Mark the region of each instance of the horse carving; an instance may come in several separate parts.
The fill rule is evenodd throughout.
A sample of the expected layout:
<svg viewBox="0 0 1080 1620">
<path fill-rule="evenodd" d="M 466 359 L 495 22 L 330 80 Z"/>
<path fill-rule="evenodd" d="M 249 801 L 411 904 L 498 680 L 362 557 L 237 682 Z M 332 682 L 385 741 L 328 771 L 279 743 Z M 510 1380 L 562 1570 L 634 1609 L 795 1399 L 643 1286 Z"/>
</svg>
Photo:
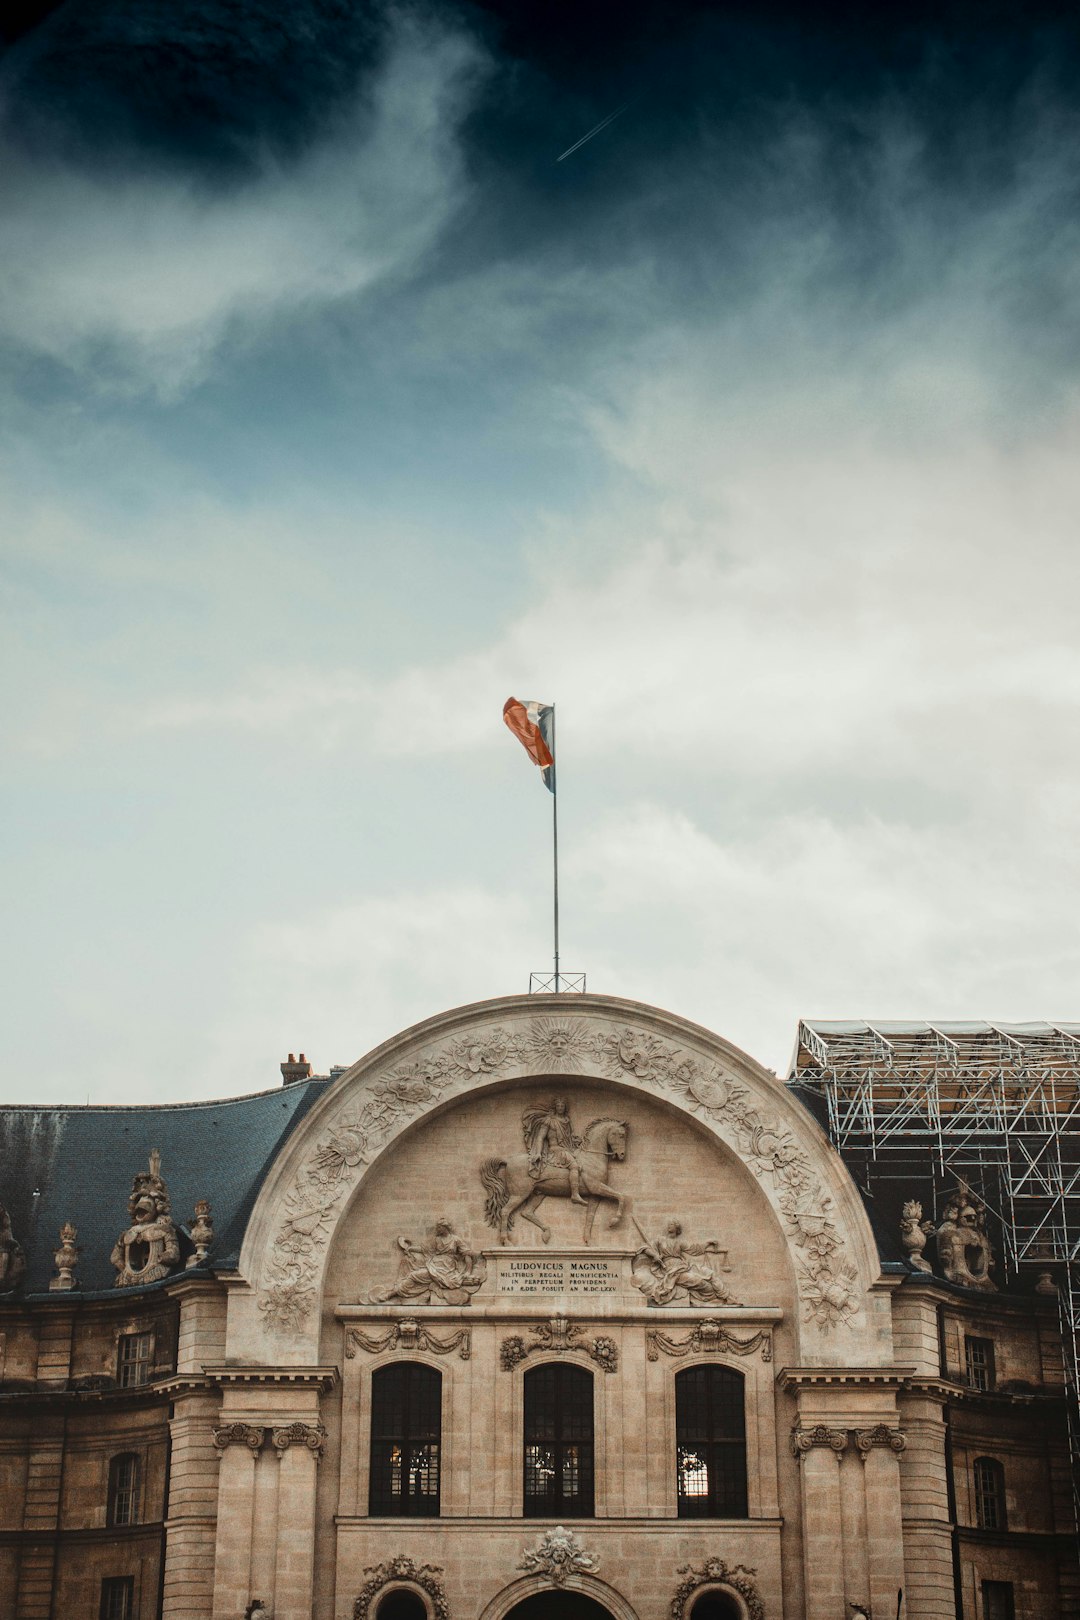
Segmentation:
<svg viewBox="0 0 1080 1620">
<path fill-rule="evenodd" d="M 543 1133 L 543 1115 L 526 1112 L 524 1123 L 528 1151 L 505 1159 L 486 1159 L 479 1169 L 486 1192 L 485 1217 L 489 1225 L 498 1231 L 500 1244 L 511 1242 L 510 1233 L 518 1215 L 540 1229 L 544 1243 L 550 1241 L 551 1231 L 535 1213 L 546 1197 L 570 1199 L 585 1205 L 583 1240 L 588 1244 L 600 1201 L 613 1201 L 616 1207 L 608 1226 L 612 1229 L 621 1223 L 627 1200 L 608 1184 L 611 1161 L 622 1162 L 626 1154 L 627 1122 L 608 1117 L 593 1120 L 580 1138 L 560 1136 L 548 1147 L 551 1136 Z M 552 1118 L 559 1119 L 555 1101 Z"/>
</svg>

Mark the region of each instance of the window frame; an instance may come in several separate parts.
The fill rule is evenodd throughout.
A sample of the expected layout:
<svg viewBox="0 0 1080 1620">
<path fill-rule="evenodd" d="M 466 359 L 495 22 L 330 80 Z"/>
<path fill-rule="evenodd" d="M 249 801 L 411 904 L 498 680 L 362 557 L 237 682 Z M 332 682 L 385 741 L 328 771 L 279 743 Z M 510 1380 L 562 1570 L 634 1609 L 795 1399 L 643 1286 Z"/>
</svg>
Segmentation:
<svg viewBox="0 0 1080 1620">
<path fill-rule="evenodd" d="M 368 1517 L 373 1518 L 441 1518 L 442 1491 L 445 1463 L 443 1432 L 444 1377 L 442 1370 L 420 1360 L 400 1358 L 385 1363 L 372 1371 L 370 1385 L 369 1441 L 368 1446 Z M 385 1388 L 390 1376 L 402 1379 L 402 1427 L 400 1436 L 380 1428 L 378 1408 L 380 1384 Z M 435 1447 L 435 1490 L 431 1493 L 411 1493 L 408 1488 L 413 1448 L 426 1445 Z M 378 1454 L 380 1446 L 387 1443 L 400 1447 L 401 1460 L 399 1470 L 403 1489 L 398 1493 L 383 1489 L 383 1468 Z M 419 1408 L 425 1381 L 427 1385 L 429 1409 L 434 1411 L 435 1423 L 423 1433 L 415 1426 L 423 1420 Z"/>
<path fill-rule="evenodd" d="M 99 1605 L 99 1620 L 134 1620 L 135 1608 L 134 1575 L 103 1577 L 101 1581 Z M 120 1594 L 123 1600 L 119 1609 L 112 1606 L 111 1600 Z"/>
<path fill-rule="evenodd" d="M 144 1327 L 121 1331 L 116 1338 L 116 1374 L 118 1387 L 122 1389 L 143 1388 L 151 1382 L 154 1365 L 155 1337 L 153 1330 Z M 139 1346 L 145 1343 L 146 1354 L 125 1357 L 125 1347 L 129 1345 Z M 126 1377 L 127 1372 L 141 1373 L 142 1376 Z"/>
<path fill-rule="evenodd" d="M 138 1452 L 127 1451 L 111 1456 L 109 1463 L 107 1493 L 106 1526 L 110 1528 L 124 1528 L 136 1525 L 140 1522 L 142 1475 L 142 1460 Z M 122 1484 L 119 1476 L 122 1466 L 131 1464 L 132 1478 L 130 1484 Z M 123 1517 L 119 1510 L 122 1504 L 126 1510 Z"/>
<path fill-rule="evenodd" d="M 996 1368 L 994 1340 L 983 1336 L 965 1335 L 965 1373 L 966 1381 L 970 1387 L 980 1392 L 992 1392 L 996 1386 Z"/>
<path fill-rule="evenodd" d="M 596 1381 L 592 1370 L 568 1359 L 542 1361 L 525 1371 L 522 1378 L 522 1518 L 595 1519 L 597 1494 Z M 530 1492 L 530 1473 L 536 1469 L 535 1451 L 548 1448 L 553 1454 L 550 1465 L 556 1488 L 550 1493 Z M 581 1487 L 575 1494 L 567 1495 L 561 1486 L 568 1467 L 576 1467 Z M 547 1414 L 537 1411 L 537 1399 L 545 1381 L 552 1385 L 554 1393 Z M 588 1435 L 570 1432 L 584 1415 L 585 1403 L 579 1398 L 588 1392 Z M 572 1389 L 577 1387 L 580 1408 L 575 1415 Z M 543 1427 L 555 1431 L 550 1434 L 540 1432 Z M 579 1453 L 572 1462 L 570 1454 L 575 1450 Z"/>
<path fill-rule="evenodd" d="M 1008 1520 L 1005 1485 L 1005 1472 L 1003 1464 L 996 1458 L 980 1455 L 972 1460 L 972 1480 L 976 1528 L 991 1531 L 1005 1532 L 1008 1528 Z"/>
<path fill-rule="evenodd" d="M 676 1517 L 687 1520 L 745 1520 L 750 1518 L 748 1436 L 748 1379 L 741 1369 L 712 1360 L 677 1370 L 673 1379 L 675 1430 L 675 1479 Z M 681 1452 L 692 1445 L 703 1453 L 707 1485 L 701 1496 L 684 1492 Z M 719 1392 L 726 1386 L 730 1395 L 738 1394 L 739 1433 L 717 1434 L 717 1409 L 723 1400 Z M 707 1391 L 704 1414 L 699 1417 L 688 1410 L 692 1383 L 700 1383 Z M 734 1482 L 734 1492 L 722 1497 L 720 1487 L 725 1474 Z M 735 1467 L 720 1469 L 719 1463 L 735 1457 Z M 696 1436 L 689 1432 L 697 1424 L 706 1431 Z M 681 1413 L 680 1390 L 685 1393 L 686 1409 Z"/>
<path fill-rule="evenodd" d="M 983 1620 L 1015 1620 L 1015 1587 L 1012 1581 L 982 1580 L 980 1594 Z M 990 1591 L 1004 1599 L 1004 1606 L 999 1616 L 991 1616 L 987 1606 L 987 1596 Z"/>
</svg>

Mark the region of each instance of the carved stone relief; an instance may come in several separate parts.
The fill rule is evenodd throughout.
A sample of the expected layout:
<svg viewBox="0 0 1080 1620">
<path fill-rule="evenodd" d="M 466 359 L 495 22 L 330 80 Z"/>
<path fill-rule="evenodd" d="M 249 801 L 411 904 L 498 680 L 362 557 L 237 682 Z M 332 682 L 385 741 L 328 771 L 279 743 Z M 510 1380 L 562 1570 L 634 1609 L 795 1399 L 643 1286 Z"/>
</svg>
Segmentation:
<svg viewBox="0 0 1080 1620">
<path fill-rule="evenodd" d="M 717 1242 L 693 1243 L 683 1237 L 683 1229 L 680 1221 L 672 1220 L 667 1225 L 663 1236 L 651 1243 L 647 1241 L 637 1253 L 632 1264 L 633 1280 L 651 1306 L 729 1304 L 734 1302 L 721 1274 L 731 1270 L 726 1264 L 727 1253 Z"/>
<path fill-rule="evenodd" d="M 15 1291 L 24 1279 L 26 1266 L 23 1248 L 15 1238 L 9 1213 L 4 1205 L 0 1204 L 0 1294 L 6 1295 Z"/>
<path fill-rule="evenodd" d="M 684 1339 L 676 1340 L 656 1330 L 649 1330 L 646 1335 L 648 1361 L 658 1361 L 660 1352 L 672 1357 L 681 1358 L 687 1355 L 713 1352 L 740 1355 L 751 1355 L 759 1348 L 763 1362 L 769 1363 L 772 1359 L 772 1337 L 768 1330 L 760 1331 L 748 1338 L 740 1338 L 715 1321 L 704 1321 L 695 1325 L 689 1335 Z"/>
<path fill-rule="evenodd" d="M 598 1558 L 586 1550 L 584 1545 L 574 1533 L 560 1525 L 541 1535 L 532 1549 L 525 1549 L 517 1568 L 527 1574 L 540 1574 L 550 1579 L 555 1586 L 563 1586 L 570 1577 L 583 1573 L 596 1574 L 600 1567 Z"/>
<path fill-rule="evenodd" d="M 607 1226 L 612 1229 L 622 1222 L 625 1199 L 609 1182 L 611 1163 L 625 1160 L 627 1129 L 625 1121 L 605 1117 L 591 1121 L 579 1137 L 574 1131 L 566 1097 L 556 1096 L 543 1108 L 525 1110 L 521 1118 L 525 1152 L 502 1159 L 487 1159 L 479 1169 L 486 1192 L 485 1219 L 498 1233 L 500 1243 L 509 1243 L 517 1215 L 539 1228 L 545 1243 L 550 1239 L 550 1230 L 535 1212 L 547 1197 L 565 1198 L 585 1208 L 583 1241 L 589 1243 L 598 1203 L 611 1200 L 616 1206 Z"/>
<path fill-rule="evenodd" d="M 685 1577 L 676 1589 L 670 1607 L 670 1620 L 687 1620 L 691 1598 L 698 1590 L 711 1585 L 725 1585 L 738 1593 L 745 1602 L 752 1620 L 764 1620 L 764 1610 L 756 1584 L 756 1569 L 740 1565 L 729 1566 L 723 1558 L 711 1557 L 698 1570 L 689 1565 L 680 1565 L 677 1572 Z"/>
<path fill-rule="evenodd" d="M 118 1272 L 113 1286 L 128 1287 L 149 1284 L 165 1277 L 178 1265 L 180 1254 L 178 1233 L 171 1217 L 168 1190 L 160 1175 L 160 1153 L 154 1149 L 149 1156 L 149 1171 L 136 1173 L 128 1203 L 130 1226 L 119 1237 L 111 1255 L 111 1262 Z"/>
<path fill-rule="evenodd" d="M 467 1305 L 486 1277 L 486 1263 L 482 1256 L 468 1251 L 448 1220 L 440 1218 L 419 1245 L 401 1235 L 397 1240 L 400 1255 L 398 1275 L 394 1283 L 370 1293 L 367 1303 L 383 1303 L 396 1300 L 418 1305 L 438 1304 Z"/>
<path fill-rule="evenodd" d="M 457 1349 L 461 1360 L 469 1360 L 471 1353 L 471 1331 L 466 1327 L 445 1336 L 437 1336 L 414 1319 L 404 1319 L 389 1326 L 380 1333 L 367 1333 L 360 1329 L 348 1329 L 345 1338 L 345 1355 L 347 1359 L 355 1359 L 357 1347 L 371 1354 L 379 1354 L 392 1350 L 414 1350 L 431 1352 L 438 1355 L 447 1354 Z"/>
<path fill-rule="evenodd" d="M 534 1325 L 531 1329 L 532 1339 L 529 1343 L 521 1335 L 510 1335 L 502 1341 L 500 1347 L 500 1365 L 504 1371 L 510 1371 L 534 1353 L 570 1350 L 582 1351 L 607 1373 L 614 1373 L 618 1366 L 618 1347 L 613 1338 L 604 1335 L 588 1338 L 582 1337 L 585 1328 L 562 1317 L 554 1317 L 547 1323 Z"/>
<path fill-rule="evenodd" d="M 365 1567 L 364 1573 L 368 1577 L 354 1603 L 352 1620 L 367 1620 L 375 1597 L 385 1588 L 400 1583 L 405 1583 L 419 1588 L 430 1597 L 436 1620 L 451 1620 L 450 1608 L 442 1581 L 443 1567 L 430 1564 L 416 1564 L 413 1559 L 405 1555 L 399 1555 L 383 1563 Z"/>
<path fill-rule="evenodd" d="M 675 1096 L 730 1141 L 757 1178 L 773 1189 L 789 1235 L 798 1253 L 797 1276 L 803 1318 L 826 1332 L 850 1323 L 857 1313 L 856 1267 L 847 1260 L 829 1196 L 807 1152 L 771 1112 L 751 1101 L 748 1089 L 717 1065 L 657 1036 L 597 1017 L 576 1015 L 562 1020 L 537 1018 L 432 1045 L 421 1057 L 372 1077 L 341 1106 L 297 1172 L 284 1202 L 284 1216 L 269 1246 L 258 1302 L 266 1325 L 299 1332 L 314 1308 L 317 1268 L 346 1190 L 398 1129 L 452 1091 L 465 1091 L 478 1077 L 523 1078 L 533 1073 L 580 1073 L 588 1070 Z M 496 1220 L 501 1219 L 508 1196 L 497 1159 L 488 1192 L 497 1198 Z M 528 1186 L 534 1191 L 527 1150 L 521 1157 Z M 603 1159 L 614 1157 L 608 1140 Z"/>
</svg>

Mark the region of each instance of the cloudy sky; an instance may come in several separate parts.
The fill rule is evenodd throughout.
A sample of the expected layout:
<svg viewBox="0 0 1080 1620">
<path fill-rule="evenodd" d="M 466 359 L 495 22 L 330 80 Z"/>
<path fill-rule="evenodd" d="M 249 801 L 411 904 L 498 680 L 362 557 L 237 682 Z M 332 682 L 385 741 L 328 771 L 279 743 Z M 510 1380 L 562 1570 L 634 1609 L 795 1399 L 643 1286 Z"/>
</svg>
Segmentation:
<svg viewBox="0 0 1080 1620">
<path fill-rule="evenodd" d="M 0 62 L 0 366 L 4 776 L 3 1042 L 9 1099 L 83 1102 L 220 1096 L 272 1085 L 290 1048 L 326 1071 L 413 1021 L 463 1001 L 521 991 L 550 958 L 550 799 L 499 715 L 508 694 L 558 703 L 563 960 L 594 988 L 695 1017 L 783 1072 L 799 1017 L 1078 1019 L 1080 375 L 1080 28 L 1014 5 L 545 4 L 538 0 L 369 5 L 349 0 L 23 0 Z M 619 117 L 567 158 L 559 154 L 618 108 Z"/>
</svg>

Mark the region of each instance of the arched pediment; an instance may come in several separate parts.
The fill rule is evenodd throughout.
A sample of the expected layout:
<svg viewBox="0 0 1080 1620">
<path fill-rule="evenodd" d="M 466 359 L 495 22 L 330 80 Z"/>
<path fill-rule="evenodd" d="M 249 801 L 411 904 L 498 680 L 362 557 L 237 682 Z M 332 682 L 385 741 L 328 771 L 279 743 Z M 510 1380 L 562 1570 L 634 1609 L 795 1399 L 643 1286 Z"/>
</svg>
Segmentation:
<svg viewBox="0 0 1080 1620">
<path fill-rule="evenodd" d="M 773 1074 L 712 1033 L 664 1012 L 613 997 L 577 996 L 507 998 L 463 1007 L 414 1027 L 362 1059 L 338 1078 L 284 1148 L 260 1192 L 243 1244 L 239 1270 L 247 1286 L 232 1290 L 228 1353 L 241 1359 L 290 1364 L 317 1359 L 320 1305 L 326 1260 L 335 1231 L 370 1168 L 403 1133 L 468 1093 L 529 1078 L 587 1077 L 648 1094 L 692 1118 L 752 1172 L 789 1246 L 798 1290 L 800 1355 L 824 1363 L 880 1360 L 868 1291 L 880 1277 L 876 1248 L 857 1189 L 819 1127 Z"/>
</svg>

